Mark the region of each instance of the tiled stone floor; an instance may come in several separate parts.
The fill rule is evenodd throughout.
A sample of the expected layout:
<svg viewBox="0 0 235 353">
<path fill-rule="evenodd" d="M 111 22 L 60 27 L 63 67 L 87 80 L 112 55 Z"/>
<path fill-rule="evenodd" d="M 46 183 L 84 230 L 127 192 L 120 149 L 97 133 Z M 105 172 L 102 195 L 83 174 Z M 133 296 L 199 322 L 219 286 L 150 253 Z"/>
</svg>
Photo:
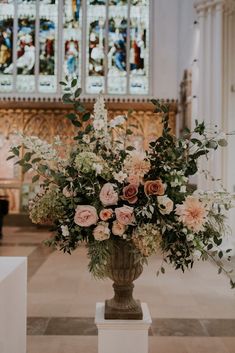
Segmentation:
<svg viewBox="0 0 235 353">
<path fill-rule="evenodd" d="M 76 250 L 72 256 L 61 254 L 45 247 L 40 243 L 50 235 L 45 229 L 8 227 L 4 229 L 5 235 L 0 247 L 0 256 L 28 256 L 28 348 L 27 353 L 97 353 L 97 331 L 93 320 L 96 301 L 101 301 L 112 296 L 111 281 L 96 281 L 92 279 L 87 270 L 87 264 L 86 251 L 84 247 Z M 183 275 L 169 268 L 165 276 L 156 278 L 156 270 L 162 261 L 156 256 L 149 260 L 149 266 L 145 268 L 143 275 L 136 281 L 135 296 L 148 303 L 153 320 L 149 335 L 150 353 L 235 353 L 235 292 L 230 289 L 226 276 L 218 276 L 216 268 L 210 263 L 198 263 L 194 270 Z"/>
</svg>

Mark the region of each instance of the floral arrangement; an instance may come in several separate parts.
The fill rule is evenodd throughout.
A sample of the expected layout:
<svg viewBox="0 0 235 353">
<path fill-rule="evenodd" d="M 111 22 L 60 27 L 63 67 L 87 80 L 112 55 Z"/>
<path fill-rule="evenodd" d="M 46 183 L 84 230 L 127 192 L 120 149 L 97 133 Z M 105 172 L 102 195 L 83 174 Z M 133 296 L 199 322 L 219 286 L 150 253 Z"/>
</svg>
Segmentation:
<svg viewBox="0 0 235 353">
<path fill-rule="evenodd" d="M 127 140 L 132 133 L 126 123 L 127 117 L 119 116 L 109 121 L 103 97 L 99 96 L 94 106 L 94 113 L 87 112 L 79 100 L 80 88 L 76 88 L 77 82 L 75 78 L 70 82 L 61 82 L 66 92 L 63 97 L 64 103 L 73 104 L 74 111 L 66 116 L 75 127 L 74 144 L 65 147 L 57 136 L 52 144 L 33 136 L 21 136 L 20 144 L 11 148 L 10 158 L 20 155 L 20 150 L 23 146 L 23 156 L 18 162 L 25 172 L 31 170 L 35 173 L 31 181 L 40 183 L 40 190 L 29 203 L 29 214 L 34 223 L 53 223 L 54 235 L 47 244 L 55 246 L 61 250 L 70 253 L 82 243 L 86 243 L 90 260 L 89 269 L 96 277 L 106 277 L 108 270 L 108 260 L 113 246 L 120 240 L 131 243 L 139 261 L 145 262 L 147 258 L 156 252 L 162 252 L 163 261 L 183 271 L 193 266 L 195 260 L 212 258 L 219 267 L 219 273 L 223 271 L 229 274 L 222 264 L 221 258 L 231 250 L 224 252 L 219 248 L 226 231 L 224 210 L 231 208 L 231 198 L 224 189 L 211 193 L 194 191 L 189 186 L 189 177 L 198 172 L 198 161 L 202 155 L 207 156 L 210 151 L 226 145 L 226 140 L 218 133 L 207 133 L 205 124 L 197 122 L 193 131 L 186 130 L 183 137 L 177 138 L 171 134 L 168 122 L 168 108 L 156 100 L 152 100 L 157 112 L 161 113 L 163 129 L 162 136 L 151 142 L 148 151 L 136 151 Z M 163 264 L 157 273 L 165 272 Z M 124 140 L 119 138 L 121 131 L 125 136 Z M 232 278 L 229 283 L 234 287 Z"/>
</svg>

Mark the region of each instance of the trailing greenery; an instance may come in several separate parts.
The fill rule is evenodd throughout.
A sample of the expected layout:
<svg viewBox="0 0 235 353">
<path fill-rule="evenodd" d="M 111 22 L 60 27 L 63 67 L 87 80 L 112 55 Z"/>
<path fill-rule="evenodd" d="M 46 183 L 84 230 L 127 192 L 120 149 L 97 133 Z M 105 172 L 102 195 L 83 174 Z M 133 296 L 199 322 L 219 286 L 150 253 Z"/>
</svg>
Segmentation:
<svg viewBox="0 0 235 353">
<path fill-rule="evenodd" d="M 226 146 L 227 142 L 223 135 L 215 129 L 208 129 L 203 122 L 196 121 L 193 131 L 186 129 L 181 137 L 177 138 L 173 135 L 169 125 L 169 107 L 156 100 L 152 101 L 156 112 L 162 115 L 162 135 L 150 143 L 148 151 L 136 151 L 131 142 L 132 129 L 127 124 L 127 116 L 118 116 L 109 121 L 103 97 L 99 96 L 95 104 L 93 113 L 87 111 L 79 99 L 81 91 L 75 78 L 69 83 L 68 78 L 62 83 L 65 92 L 62 98 L 64 103 L 72 105 L 73 109 L 66 117 L 76 127 L 72 146 L 64 146 L 57 136 L 52 144 L 33 136 L 20 136 L 22 143 L 11 148 L 10 158 L 19 157 L 17 162 L 25 172 L 34 171 L 32 182 L 40 184 L 40 191 L 30 203 L 29 211 L 32 221 L 36 223 L 52 223 L 54 231 L 54 237 L 46 243 L 69 254 L 82 243 L 86 243 L 89 259 L 89 269 L 95 277 L 102 278 L 108 275 L 109 262 L 115 245 L 119 242 L 129 242 L 137 260 L 145 264 L 149 256 L 160 251 L 164 260 L 157 273 L 165 273 L 164 263 L 170 263 L 174 268 L 184 271 L 193 267 L 195 261 L 213 259 L 218 266 L 218 273 L 225 272 L 230 277 L 230 272 L 223 267 L 221 259 L 228 257 L 230 249 L 224 252 L 219 248 L 227 231 L 226 222 L 226 212 L 232 205 L 232 197 L 220 186 L 215 192 L 194 190 L 190 186 L 190 177 L 199 172 L 198 161 L 209 156 L 210 152 Z M 233 279 L 230 286 L 234 287 Z"/>
</svg>

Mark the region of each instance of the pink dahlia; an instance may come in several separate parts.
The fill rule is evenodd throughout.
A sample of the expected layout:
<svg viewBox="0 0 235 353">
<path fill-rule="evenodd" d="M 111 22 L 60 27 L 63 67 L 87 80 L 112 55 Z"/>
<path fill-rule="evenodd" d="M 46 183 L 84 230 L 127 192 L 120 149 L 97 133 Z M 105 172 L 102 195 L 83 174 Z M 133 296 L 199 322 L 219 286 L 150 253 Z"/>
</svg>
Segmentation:
<svg viewBox="0 0 235 353">
<path fill-rule="evenodd" d="M 176 205 L 176 208 L 175 213 L 179 216 L 179 220 L 189 229 L 197 233 L 204 230 L 204 225 L 207 219 L 206 219 L 208 212 L 203 203 L 196 197 L 192 196 L 188 196 L 183 203 L 184 204 L 180 204 Z"/>
</svg>

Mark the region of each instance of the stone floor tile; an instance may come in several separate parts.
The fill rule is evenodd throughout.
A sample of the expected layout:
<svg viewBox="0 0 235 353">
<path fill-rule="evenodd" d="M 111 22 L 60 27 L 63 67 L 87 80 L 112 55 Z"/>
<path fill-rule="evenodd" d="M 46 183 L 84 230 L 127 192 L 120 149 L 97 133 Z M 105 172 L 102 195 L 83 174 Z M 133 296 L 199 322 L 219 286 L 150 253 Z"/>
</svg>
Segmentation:
<svg viewBox="0 0 235 353">
<path fill-rule="evenodd" d="M 235 319 L 231 320 L 227 319 L 221 319 L 213 320 L 203 319 L 199 321 L 201 322 L 201 323 L 205 328 L 211 337 L 235 337 Z"/>
<path fill-rule="evenodd" d="M 190 337 L 196 336 L 200 337 L 203 336 L 207 336 L 208 334 L 206 330 L 201 324 L 199 320 L 195 319 L 153 319 L 152 325 L 151 330 L 152 328 L 153 335 L 160 336 L 192 336 Z"/>
</svg>

